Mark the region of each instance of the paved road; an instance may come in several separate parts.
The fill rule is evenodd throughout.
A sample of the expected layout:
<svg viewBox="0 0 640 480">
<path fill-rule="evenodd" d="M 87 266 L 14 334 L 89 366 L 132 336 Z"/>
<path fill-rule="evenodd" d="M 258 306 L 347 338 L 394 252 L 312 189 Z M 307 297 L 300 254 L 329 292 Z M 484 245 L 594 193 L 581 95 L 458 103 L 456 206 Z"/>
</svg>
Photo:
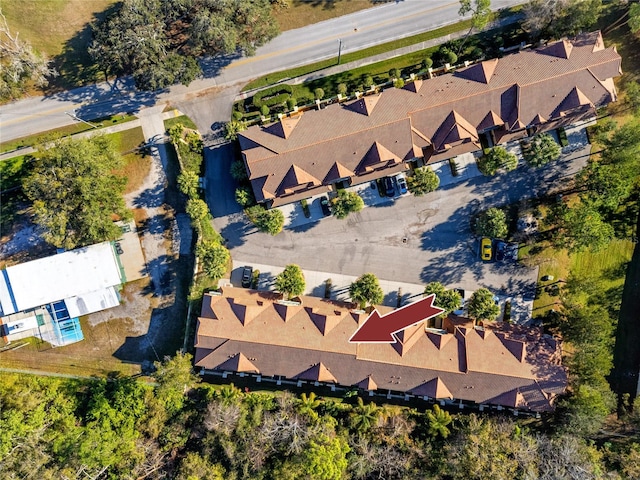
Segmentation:
<svg viewBox="0 0 640 480">
<path fill-rule="evenodd" d="M 268 44 L 258 49 L 255 56 L 247 58 L 213 58 L 203 62 L 204 78 L 193 82 L 189 87 L 176 86 L 164 92 L 144 93 L 135 91 L 130 80 L 121 82 L 114 86 L 104 83 L 44 97 L 35 97 L 3 106 L 0 112 L 0 142 L 60 127 L 76 122 L 69 113 L 74 113 L 80 118 L 87 119 L 123 112 L 136 112 L 143 108 L 152 106 L 159 102 L 178 102 L 191 101 L 217 87 L 238 84 L 267 73 L 336 56 L 341 38 L 344 53 L 433 29 L 459 20 L 458 12 L 459 2 L 443 0 L 406 0 L 386 4 L 302 28 L 285 32 Z M 525 2 L 521 0 L 494 0 L 491 8 L 496 9 Z"/>
</svg>

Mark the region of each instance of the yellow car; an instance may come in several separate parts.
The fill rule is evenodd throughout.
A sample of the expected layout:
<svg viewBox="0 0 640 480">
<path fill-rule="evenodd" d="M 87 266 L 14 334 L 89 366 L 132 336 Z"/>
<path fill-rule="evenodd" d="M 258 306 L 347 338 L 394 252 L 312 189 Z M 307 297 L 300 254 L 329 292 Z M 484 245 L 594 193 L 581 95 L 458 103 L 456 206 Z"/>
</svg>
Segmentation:
<svg viewBox="0 0 640 480">
<path fill-rule="evenodd" d="M 481 257 L 483 261 L 490 261 L 492 257 L 492 242 L 490 238 L 484 237 L 483 237 L 481 241 Z"/>
</svg>

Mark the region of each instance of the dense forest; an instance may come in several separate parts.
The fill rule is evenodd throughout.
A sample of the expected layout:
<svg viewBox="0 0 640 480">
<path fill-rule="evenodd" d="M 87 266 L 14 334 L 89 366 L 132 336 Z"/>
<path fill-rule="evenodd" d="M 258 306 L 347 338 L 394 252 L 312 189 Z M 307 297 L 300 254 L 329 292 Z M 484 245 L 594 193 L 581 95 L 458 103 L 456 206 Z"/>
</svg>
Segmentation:
<svg viewBox="0 0 640 480">
<path fill-rule="evenodd" d="M 191 372 L 191 356 L 179 355 L 156 364 L 157 370 L 150 381 L 116 376 L 105 379 L 82 380 L 6 374 L 0 379 L 0 477 L 4 479 L 90 478 L 97 479 L 377 479 L 423 478 L 438 479 L 556 479 L 637 478 L 640 473 L 640 444 L 594 443 L 569 432 L 562 416 L 539 419 L 450 413 L 433 404 L 419 409 L 371 403 L 359 397 L 319 398 L 312 393 L 242 391 L 232 385 L 218 386 L 200 383 Z M 628 431 L 640 427 L 640 417 L 628 416 L 625 425 Z"/>
</svg>

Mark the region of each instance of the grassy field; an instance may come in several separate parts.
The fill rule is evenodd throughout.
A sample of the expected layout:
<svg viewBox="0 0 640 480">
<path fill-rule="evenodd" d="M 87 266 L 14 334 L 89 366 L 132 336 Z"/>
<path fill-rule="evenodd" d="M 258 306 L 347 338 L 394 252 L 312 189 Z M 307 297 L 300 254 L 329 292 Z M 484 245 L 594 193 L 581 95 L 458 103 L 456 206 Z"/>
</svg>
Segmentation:
<svg viewBox="0 0 640 480">
<path fill-rule="evenodd" d="M 99 73 L 93 68 L 86 48 L 91 38 L 89 24 L 101 16 L 110 5 L 114 4 L 116 0 L 3 0 L 2 10 L 12 31 L 20 33 L 20 38 L 29 41 L 37 51 L 41 51 L 53 59 L 60 75 L 53 83 L 52 88 L 69 88 L 101 80 Z"/>
<path fill-rule="evenodd" d="M 351 13 L 378 5 L 388 0 L 379 1 L 367 0 L 289 0 L 290 7 L 286 9 L 281 9 L 276 12 L 275 16 L 281 31 L 290 30 Z"/>
</svg>

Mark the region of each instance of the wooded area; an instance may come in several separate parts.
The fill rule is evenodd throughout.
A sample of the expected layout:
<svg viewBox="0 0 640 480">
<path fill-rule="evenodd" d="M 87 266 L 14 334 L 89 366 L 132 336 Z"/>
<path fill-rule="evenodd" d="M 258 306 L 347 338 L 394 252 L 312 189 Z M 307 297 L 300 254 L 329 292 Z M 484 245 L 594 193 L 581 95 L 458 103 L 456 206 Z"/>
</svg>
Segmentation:
<svg viewBox="0 0 640 480">
<path fill-rule="evenodd" d="M 380 406 L 358 397 L 320 398 L 313 393 L 244 392 L 232 385 L 216 386 L 198 383 L 198 378 L 190 373 L 191 357 L 179 355 L 156 366 L 153 385 L 140 380 L 115 376 L 107 379 L 73 380 L 4 373 L 0 379 L 0 472 L 1 478 L 202 479 L 375 479 L 425 478 L 438 479 L 596 479 L 616 470 L 625 478 L 636 478 L 640 468 L 640 449 L 612 444 L 597 446 L 563 429 L 562 436 L 547 433 L 551 424 L 504 417 L 450 414 L 436 405 L 425 410 L 388 405 Z M 637 416 L 626 419 L 629 430 L 640 426 Z"/>
</svg>

